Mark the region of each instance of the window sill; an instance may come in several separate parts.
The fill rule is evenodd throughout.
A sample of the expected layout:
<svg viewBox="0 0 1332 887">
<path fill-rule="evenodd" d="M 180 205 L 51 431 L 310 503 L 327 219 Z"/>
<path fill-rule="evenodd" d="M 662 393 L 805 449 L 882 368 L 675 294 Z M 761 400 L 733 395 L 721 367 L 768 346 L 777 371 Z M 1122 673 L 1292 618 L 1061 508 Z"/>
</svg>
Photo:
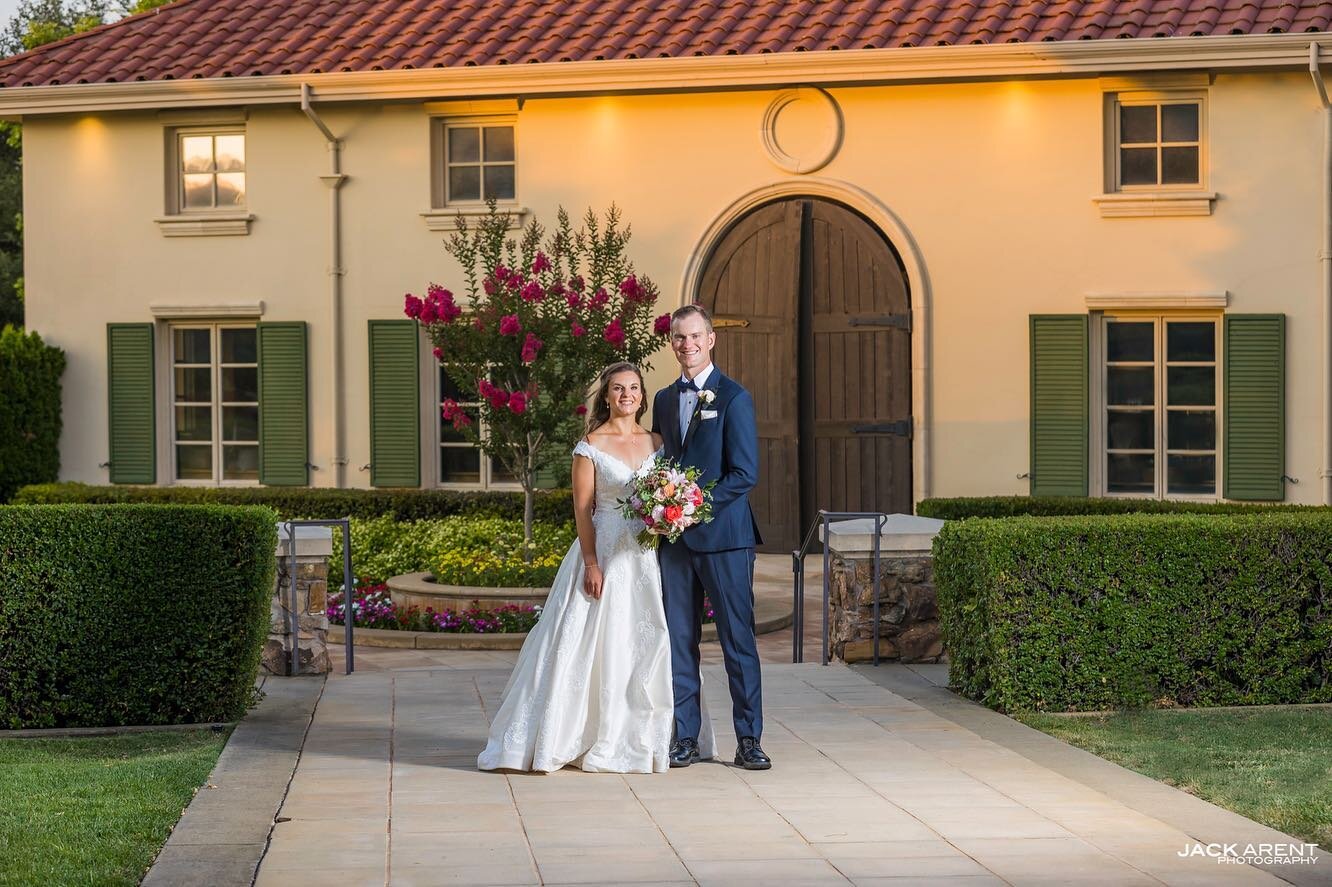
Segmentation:
<svg viewBox="0 0 1332 887">
<path fill-rule="evenodd" d="M 1091 198 L 1097 205 L 1103 218 L 1206 216 L 1212 214 L 1212 206 L 1217 197 L 1216 192 L 1193 191 L 1134 192 L 1105 194 Z"/>
<path fill-rule="evenodd" d="M 154 219 L 164 237 L 199 236 L 223 236 L 248 235 L 250 223 L 254 218 L 252 213 L 236 213 L 197 214 L 193 215 L 186 214 L 162 216 Z"/>
<path fill-rule="evenodd" d="M 476 222 L 488 216 L 489 212 L 488 206 L 476 206 L 436 208 L 420 213 L 430 231 L 458 231 L 458 220 L 459 216 L 466 220 L 469 227 L 474 227 Z M 509 214 L 509 230 L 522 229 L 529 210 L 525 207 L 514 205 L 499 205 L 496 212 Z"/>
</svg>

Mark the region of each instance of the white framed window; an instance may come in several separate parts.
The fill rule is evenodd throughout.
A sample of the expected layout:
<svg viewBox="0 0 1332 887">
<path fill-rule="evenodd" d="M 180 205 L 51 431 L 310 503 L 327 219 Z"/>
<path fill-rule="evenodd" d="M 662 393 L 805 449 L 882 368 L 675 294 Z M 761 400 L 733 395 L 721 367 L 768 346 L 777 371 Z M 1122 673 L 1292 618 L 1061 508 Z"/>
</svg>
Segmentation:
<svg viewBox="0 0 1332 887">
<path fill-rule="evenodd" d="M 478 422 L 480 402 L 464 400 L 465 395 L 449 377 L 445 366 L 440 365 L 437 372 L 437 395 L 433 410 L 437 431 L 437 480 L 440 486 L 452 488 L 481 489 L 519 489 L 517 479 L 498 462 L 473 445 L 448 422 L 441 419 L 444 400 L 451 399 L 464 408 L 474 422 Z M 485 433 L 485 427 L 482 423 L 480 432 Z"/>
<path fill-rule="evenodd" d="M 257 327 L 252 323 L 186 323 L 170 325 L 171 477 L 176 484 L 257 484 L 259 464 L 259 421 Z"/>
<path fill-rule="evenodd" d="M 1216 316 L 1135 315 L 1103 315 L 1098 334 L 1099 370 L 1098 450 L 1101 493 L 1108 496 L 1214 499 L 1218 497 L 1220 407 L 1219 363 L 1220 319 Z"/>
<path fill-rule="evenodd" d="M 175 192 L 173 209 L 179 213 L 189 213 L 243 210 L 246 206 L 246 135 L 243 127 L 207 128 L 182 127 L 174 130 L 173 184 Z"/>
<path fill-rule="evenodd" d="M 1168 98 L 1157 95 L 1129 94 L 1116 96 L 1113 110 L 1114 190 L 1122 192 L 1169 190 L 1196 190 L 1202 188 L 1204 179 L 1203 129 L 1203 98 L 1199 96 L 1179 96 Z"/>
<path fill-rule="evenodd" d="M 453 209 L 484 208 L 486 201 L 493 199 L 502 207 L 516 207 L 518 159 L 516 148 L 516 119 L 510 115 L 497 117 L 440 117 L 432 118 L 432 207 Z"/>
</svg>

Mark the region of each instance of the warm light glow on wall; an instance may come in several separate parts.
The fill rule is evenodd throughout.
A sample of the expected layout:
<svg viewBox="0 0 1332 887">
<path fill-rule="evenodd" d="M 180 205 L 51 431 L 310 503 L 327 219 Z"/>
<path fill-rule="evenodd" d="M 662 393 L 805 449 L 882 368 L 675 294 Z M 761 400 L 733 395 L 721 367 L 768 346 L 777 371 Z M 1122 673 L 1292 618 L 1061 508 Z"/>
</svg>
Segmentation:
<svg viewBox="0 0 1332 887">
<path fill-rule="evenodd" d="M 101 179 L 111 173 L 109 138 L 109 131 L 104 121 L 96 117 L 86 117 L 79 120 L 74 128 L 72 167 L 72 172 L 78 177 Z"/>
</svg>

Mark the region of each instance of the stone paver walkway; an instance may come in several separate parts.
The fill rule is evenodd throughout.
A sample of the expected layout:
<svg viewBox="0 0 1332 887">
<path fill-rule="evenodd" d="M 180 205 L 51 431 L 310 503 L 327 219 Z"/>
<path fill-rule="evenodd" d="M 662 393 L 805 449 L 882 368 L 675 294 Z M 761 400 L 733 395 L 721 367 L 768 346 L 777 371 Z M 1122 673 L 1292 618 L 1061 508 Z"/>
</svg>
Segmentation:
<svg viewBox="0 0 1332 887">
<path fill-rule="evenodd" d="M 841 665 L 765 665 L 765 746 L 777 764 L 771 772 L 751 773 L 717 762 L 656 775 L 624 776 L 563 771 L 549 775 L 479 773 L 474 764 L 509 671 L 478 661 L 466 666 L 368 670 L 328 680 L 257 878 L 257 885 L 425 885 L 592 884 L 843 885 L 1282 884 L 1265 871 L 1176 856 L 1189 841 L 1202 840 L 1004 746 Z M 729 710 L 721 668 L 708 666 L 707 684 L 712 712 Z M 729 723 L 716 723 L 722 749 L 734 747 Z"/>
</svg>

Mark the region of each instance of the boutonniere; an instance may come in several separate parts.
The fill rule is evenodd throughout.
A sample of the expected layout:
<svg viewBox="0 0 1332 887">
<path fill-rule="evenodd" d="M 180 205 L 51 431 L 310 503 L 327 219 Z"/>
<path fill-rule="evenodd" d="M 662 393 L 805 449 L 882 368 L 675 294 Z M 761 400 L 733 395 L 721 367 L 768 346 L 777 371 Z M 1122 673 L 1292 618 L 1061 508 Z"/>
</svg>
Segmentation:
<svg viewBox="0 0 1332 887">
<path fill-rule="evenodd" d="M 709 405 L 713 404 L 716 399 L 716 391 L 709 389 L 704 389 L 699 392 L 699 399 L 701 403 Z"/>
</svg>

